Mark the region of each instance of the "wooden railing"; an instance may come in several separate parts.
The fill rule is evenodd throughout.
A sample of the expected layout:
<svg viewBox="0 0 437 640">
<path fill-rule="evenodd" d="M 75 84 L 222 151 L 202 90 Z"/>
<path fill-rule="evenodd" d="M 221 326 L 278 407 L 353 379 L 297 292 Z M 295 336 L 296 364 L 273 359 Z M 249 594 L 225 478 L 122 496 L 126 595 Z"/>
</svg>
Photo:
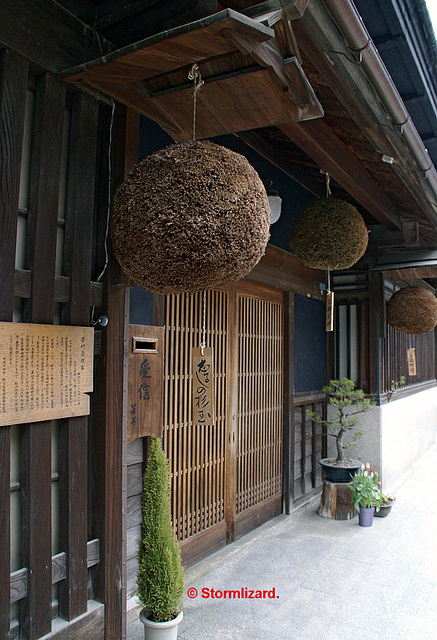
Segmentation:
<svg viewBox="0 0 437 640">
<path fill-rule="evenodd" d="M 436 340 L 434 330 L 420 335 L 411 335 L 399 332 L 388 325 L 386 337 L 383 341 L 381 371 L 381 393 L 390 393 L 404 387 L 425 383 L 436 379 Z M 408 366 L 407 351 L 411 348 L 415 348 L 416 375 L 410 375 Z"/>
<path fill-rule="evenodd" d="M 325 454 L 326 445 L 321 424 L 312 419 L 306 411 L 312 411 L 324 418 L 326 414 L 326 396 L 322 391 L 306 393 L 299 393 L 294 395 L 294 471 L 292 487 L 293 499 L 296 503 L 315 492 L 322 484 L 322 477 L 321 468 L 318 462 Z"/>
</svg>

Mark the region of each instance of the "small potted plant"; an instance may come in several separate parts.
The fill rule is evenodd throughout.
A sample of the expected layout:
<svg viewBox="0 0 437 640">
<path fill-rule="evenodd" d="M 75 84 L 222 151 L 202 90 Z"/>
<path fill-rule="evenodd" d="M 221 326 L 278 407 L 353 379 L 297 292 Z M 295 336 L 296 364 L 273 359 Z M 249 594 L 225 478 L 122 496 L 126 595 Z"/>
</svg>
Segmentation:
<svg viewBox="0 0 437 640">
<path fill-rule="evenodd" d="M 374 513 L 379 511 L 382 500 L 382 495 L 379 486 L 377 473 L 367 462 L 366 465 L 362 464 L 357 473 L 352 476 L 352 480 L 351 489 L 353 493 L 353 503 L 359 515 L 359 525 L 366 527 L 372 526 Z"/>
<path fill-rule="evenodd" d="M 384 517 L 388 516 L 392 508 L 393 504 L 396 499 L 394 495 L 381 493 L 382 500 L 380 504 L 380 510 L 374 515 L 380 517 Z"/>
<path fill-rule="evenodd" d="M 141 538 L 139 542 L 139 568 L 137 576 L 138 597 L 143 607 L 139 617 L 144 624 L 145 640 L 177 640 L 177 627 L 183 616 L 181 605 L 184 588 L 184 570 L 181 563 L 180 548 L 173 531 L 170 514 L 169 477 L 168 461 L 162 449 L 160 438 L 152 438 L 146 468 L 143 480 Z"/>
<path fill-rule="evenodd" d="M 312 411 L 306 412 L 312 418 L 326 427 L 328 436 L 334 437 L 336 441 L 336 458 L 323 458 L 319 463 L 323 468 L 326 480 L 336 483 L 349 483 L 351 474 L 356 472 L 360 468 L 361 462 L 357 460 L 346 458 L 345 453 L 346 449 L 355 445 L 363 432 L 357 428 L 358 415 L 368 410 L 373 403 L 365 397 L 364 391 L 356 387 L 353 381 L 345 377 L 340 380 L 332 380 L 322 389 L 327 395 L 328 405 L 332 406 L 334 414 L 333 419 L 323 419 Z M 354 439 L 346 442 L 345 437 L 347 433 L 353 433 Z"/>
</svg>

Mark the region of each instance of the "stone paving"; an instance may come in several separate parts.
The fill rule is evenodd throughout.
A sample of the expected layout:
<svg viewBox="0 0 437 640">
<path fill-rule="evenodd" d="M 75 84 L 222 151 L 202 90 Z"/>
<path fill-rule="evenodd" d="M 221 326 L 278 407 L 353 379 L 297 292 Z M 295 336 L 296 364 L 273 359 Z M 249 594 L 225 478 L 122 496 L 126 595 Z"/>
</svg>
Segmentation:
<svg viewBox="0 0 437 640">
<path fill-rule="evenodd" d="M 184 601 L 184 618 L 179 628 L 178 640 L 350 640 L 360 638 L 371 640 L 437 640 L 437 506 L 436 489 L 437 447 L 423 457 L 420 463 L 396 493 L 397 499 L 388 518 L 375 518 L 372 528 L 358 527 L 357 520 L 337 521 L 316 516 L 314 503 L 290 516 L 279 516 L 186 571 L 186 589 L 197 589 L 198 597 L 190 599 L 186 594 Z M 202 598 L 202 589 L 242 590 L 274 591 L 275 598 L 254 599 Z M 128 627 L 128 640 L 143 639 L 143 626 L 135 619 Z"/>
</svg>

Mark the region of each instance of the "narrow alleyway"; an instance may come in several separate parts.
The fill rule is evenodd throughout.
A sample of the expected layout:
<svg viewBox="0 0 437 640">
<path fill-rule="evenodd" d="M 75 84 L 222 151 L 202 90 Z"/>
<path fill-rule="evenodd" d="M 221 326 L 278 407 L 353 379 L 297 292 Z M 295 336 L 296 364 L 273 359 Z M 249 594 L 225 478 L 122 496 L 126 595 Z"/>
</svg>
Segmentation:
<svg viewBox="0 0 437 640">
<path fill-rule="evenodd" d="M 335 521 L 317 516 L 313 505 L 290 516 L 280 516 L 188 570 L 186 574 L 186 589 L 197 589 L 197 597 L 184 599 L 184 618 L 177 637 L 181 640 L 329 640 L 364 638 L 368 640 L 434 640 L 437 636 L 437 507 L 434 472 L 437 467 L 437 447 L 422 458 L 422 462 L 396 493 L 397 500 L 388 518 L 375 518 L 373 528 L 358 527 L 357 521 Z M 211 598 L 211 589 L 222 591 L 226 590 L 269 591 L 263 599 Z M 134 617 L 129 627 L 128 640 L 141 640 L 144 630 Z M 201 597 L 207 588 L 210 598 Z"/>
</svg>

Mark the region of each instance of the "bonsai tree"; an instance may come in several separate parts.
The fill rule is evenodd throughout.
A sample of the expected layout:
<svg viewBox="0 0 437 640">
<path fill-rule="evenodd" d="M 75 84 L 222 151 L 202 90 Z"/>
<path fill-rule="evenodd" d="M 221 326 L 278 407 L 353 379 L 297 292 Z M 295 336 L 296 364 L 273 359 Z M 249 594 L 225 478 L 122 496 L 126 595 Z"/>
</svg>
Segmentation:
<svg viewBox="0 0 437 640">
<path fill-rule="evenodd" d="M 184 570 L 182 566 L 179 546 L 173 531 L 170 515 L 169 466 L 159 438 L 152 438 L 147 463 L 143 479 L 142 518 L 141 538 L 139 542 L 139 569 L 137 577 L 138 597 L 145 610 L 146 618 L 154 622 L 166 622 L 176 617 L 180 611 L 184 585 Z"/>
<path fill-rule="evenodd" d="M 307 413 L 318 422 L 324 425 L 327 429 L 327 434 L 336 438 L 336 447 L 337 455 L 334 463 L 340 465 L 347 462 L 344 451 L 348 448 L 357 444 L 357 440 L 364 433 L 356 427 L 358 420 L 358 414 L 362 413 L 368 410 L 372 404 L 370 400 L 365 398 L 363 390 L 355 387 L 355 383 L 351 380 L 345 377 L 340 380 L 330 380 L 329 384 L 322 389 L 327 395 L 329 405 L 333 406 L 335 410 L 335 414 L 333 420 L 324 420 L 313 412 L 309 411 Z M 350 432 L 354 434 L 354 439 L 350 441 L 345 441 L 345 435 Z"/>
</svg>

